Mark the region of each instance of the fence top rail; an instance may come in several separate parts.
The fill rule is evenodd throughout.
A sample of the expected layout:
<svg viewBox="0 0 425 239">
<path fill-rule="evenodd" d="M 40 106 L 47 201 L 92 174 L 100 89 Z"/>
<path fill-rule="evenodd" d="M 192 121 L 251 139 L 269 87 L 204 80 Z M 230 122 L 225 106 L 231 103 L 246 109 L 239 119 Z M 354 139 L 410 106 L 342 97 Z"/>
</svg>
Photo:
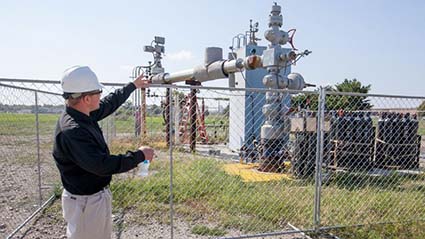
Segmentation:
<svg viewBox="0 0 425 239">
<path fill-rule="evenodd" d="M 40 90 L 24 87 L 17 86 L 11 85 L 0 83 L 0 87 L 1 86 L 8 88 L 12 88 L 17 89 L 30 91 L 35 92 L 46 94 L 54 95 L 58 96 L 62 96 L 61 94 L 47 91 Z"/>
<path fill-rule="evenodd" d="M 47 80 L 31 79 L 27 79 L 9 78 L 0 78 L 0 82 L 13 82 L 30 83 L 38 83 L 55 84 L 60 84 L 60 81 Z"/>
<path fill-rule="evenodd" d="M 325 94 L 328 95 L 332 95 L 351 96 L 372 97 L 378 97 L 395 98 L 399 98 L 418 99 L 425 100 L 425 96 L 414 96 L 400 95 L 382 94 L 367 94 L 363 93 L 345 92 L 327 91 L 325 91 Z"/>
<path fill-rule="evenodd" d="M 151 88 L 170 88 L 179 89 L 197 89 L 216 90 L 220 90 L 241 91 L 264 92 L 284 92 L 296 94 L 300 93 L 309 94 L 319 94 L 315 91 L 305 91 L 289 90 L 275 89 L 253 88 L 246 89 L 244 88 L 240 88 L 218 87 L 198 86 L 178 85 L 156 84 L 151 84 Z M 11 82 L 30 83 L 34 83 L 55 84 L 60 84 L 60 81 L 50 80 L 29 79 L 7 78 L 0 78 L 0 82 Z M 100 82 L 106 86 L 123 86 L 128 83 L 120 83 Z"/>
<path fill-rule="evenodd" d="M 237 91 L 258 92 L 264 92 L 262 93 L 271 92 L 287 93 L 296 94 L 300 94 L 298 93 L 307 94 L 311 94 L 318 95 L 318 91 L 304 91 L 296 90 L 280 89 L 276 89 L 254 88 L 244 88 L 226 87 L 222 87 L 202 86 L 198 86 L 180 85 L 176 85 L 156 84 L 151 84 L 151 87 L 158 88 L 163 88 L 184 89 L 189 89 L 210 90 L 214 90 L 233 91 Z"/>
<path fill-rule="evenodd" d="M 54 84 L 58 84 L 62 83 L 60 81 L 50 80 L 29 79 L 24 79 L 6 78 L 0 78 L 0 82 L 11 82 L 30 83 L 35 83 Z M 127 83 L 117 83 L 101 82 L 103 85 L 108 86 L 122 86 L 126 84 Z"/>
<path fill-rule="evenodd" d="M 186 89 L 196 89 L 217 90 L 240 91 L 265 92 L 282 92 L 294 94 L 302 93 L 305 94 L 318 94 L 318 91 L 307 91 L 275 89 L 253 88 L 246 89 L 246 88 L 220 87 L 199 86 L 177 85 L 153 84 L 150 86 L 153 88 L 163 88 Z M 369 97 L 376 97 L 399 98 L 418 99 L 425 100 L 425 96 L 396 95 L 388 94 L 369 94 L 349 92 L 324 91 L 328 95 L 356 96 Z M 27 79 L 11 78 L 0 78 L 0 82 L 9 82 L 32 83 L 57 84 L 60 84 L 60 81 L 54 80 Z M 102 82 L 103 85 L 108 86 L 122 86 L 128 83 L 120 83 Z M 61 94 L 50 92 L 44 92 L 40 90 L 36 90 L 27 88 L 23 88 L 21 89 L 37 91 L 44 93 L 59 95 Z M 10 85 L 2 85 L 4 86 L 11 87 Z"/>
</svg>

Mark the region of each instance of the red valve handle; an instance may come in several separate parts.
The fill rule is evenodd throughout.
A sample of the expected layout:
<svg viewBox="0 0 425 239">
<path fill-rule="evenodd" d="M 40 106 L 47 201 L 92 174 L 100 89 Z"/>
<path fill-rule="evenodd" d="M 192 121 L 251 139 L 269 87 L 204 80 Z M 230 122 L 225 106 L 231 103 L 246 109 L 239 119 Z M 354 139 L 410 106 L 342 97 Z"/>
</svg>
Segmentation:
<svg viewBox="0 0 425 239">
<path fill-rule="evenodd" d="M 296 49 L 293 43 L 293 38 L 295 34 L 296 30 L 297 29 L 291 29 L 287 31 L 288 35 L 292 32 L 292 33 L 289 37 L 288 43 L 289 42 L 293 50 L 299 50 L 297 49 Z"/>
</svg>

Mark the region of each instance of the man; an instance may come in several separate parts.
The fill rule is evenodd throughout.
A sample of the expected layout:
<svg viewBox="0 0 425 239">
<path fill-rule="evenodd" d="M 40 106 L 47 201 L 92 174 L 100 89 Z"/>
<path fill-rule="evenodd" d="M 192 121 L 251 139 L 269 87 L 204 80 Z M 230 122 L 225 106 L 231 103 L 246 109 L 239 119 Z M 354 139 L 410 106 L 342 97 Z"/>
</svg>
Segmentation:
<svg viewBox="0 0 425 239">
<path fill-rule="evenodd" d="M 63 186 L 62 202 L 63 216 L 67 223 L 67 237 L 79 239 L 100 239 L 111 238 L 112 226 L 111 192 L 108 187 L 113 174 L 129 171 L 145 160 L 152 161 L 154 152 L 151 147 L 141 147 L 135 151 L 129 151 L 125 154 L 111 155 L 100 128 L 97 122 L 111 114 L 121 106 L 136 88 L 145 88 L 149 86 L 148 81 L 141 76 L 129 84 L 100 100 L 103 85 L 100 84 L 94 72 L 88 66 L 77 66 L 66 70 L 61 82 L 63 91 L 63 96 L 66 100 L 66 109 L 58 121 L 56 127 L 53 154 L 56 164 L 60 172 Z"/>
</svg>

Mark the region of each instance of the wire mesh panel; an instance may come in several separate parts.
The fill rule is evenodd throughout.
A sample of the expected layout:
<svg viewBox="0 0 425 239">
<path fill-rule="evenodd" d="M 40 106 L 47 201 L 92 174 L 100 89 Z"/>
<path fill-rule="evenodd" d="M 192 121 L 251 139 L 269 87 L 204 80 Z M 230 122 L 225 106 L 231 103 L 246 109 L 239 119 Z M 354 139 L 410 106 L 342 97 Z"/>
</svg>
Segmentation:
<svg viewBox="0 0 425 239">
<path fill-rule="evenodd" d="M 52 82 L 22 81 L 2 82 L 0 100 L 0 135 L 1 167 L 4 172 L 4 183 L 2 183 L 1 204 L 1 214 L 0 232 L 3 237 L 7 236 L 41 206 L 54 192 L 61 193 L 59 174 L 51 154 L 52 152 L 55 126 L 60 114 L 64 109 L 64 100 L 60 94 L 60 86 Z M 113 155 L 123 153 L 127 150 L 135 150 L 142 145 L 149 145 L 158 150 L 167 150 L 164 119 L 162 114 L 163 108 L 157 95 L 164 96 L 165 89 L 151 88 L 151 93 L 155 97 L 150 97 L 146 91 L 147 101 L 143 104 L 146 113 L 143 123 L 141 119 L 141 91 L 135 91 L 123 105 L 112 115 L 106 118 L 99 123 Z M 137 169 L 131 172 L 115 176 L 111 184 L 114 198 L 114 234 L 132 236 L 144 234 L 134 230 L 123 230 L 130 225 L 138 226 L 138 222 L 155 225 L 154 229 L 158 235 L 170 234 L 169 221 L 163 214 L 169 204 L 161 204 L 161 212 L 157 218 L 159 223 L 154 222 L 152 217 L 145 217 L 151 212 L 156 212 L 155 207 L 144 203 L 149 196 L 139 194 L 151 191 L 139 185 L 159 187 L 164 198 L 169 198 L 169 181 L 159 181 L 153 180 L 153 184 L 146 184 L 137 174 Z M 31 222 L 11 238 L 18 238 L 22 236 L 61 237 L 65 232 L 65 222 L 62 217 L 62 212 L 59 199 L 31 226 Z M 107 84 L 103 96 L 123 86 L 120 84 Z M 161 165 L 164 156 L 151 166 L 154 175 L 156 165 Z M 146 236 L 149 235 L 149 230 L 145 230 Z M 140 131 L 144 123 L 144 132 Z M 137 216 L 128 218 L 129 214 Z M 166 156 L 165 168 L 168 161 Z M 134 212 L 140 209 L 139 214 Z M 137 189 L 131 190 L 135 185 Z"/>
<path fill-rule="evenodd" d="M 179 122 L 174 122 L 182 129 L 175 139 L 183 146 L 174 155 L 174 176 L 173 191 L 175 207 L 175 217 L 190 221 L 206 232 L 216 230 L 218 236 L 230 237 L 288 231 L 292 229 L 288 223 L 304 229 L 312 227 L 315 149 L 317 142 L 315 132 L 316 109 L 308 105 L 307 109 L 298 106 L 307 102 L 311 99 L 317 100 L 317 94 L 291 94 L 279 91 L 269 92 L 262 90 L 224 90 L 206 87 L 198 90 L 176 88 L 181 94 L 179 106 L 188 108 L 180 110 Z M 263 114 L 263 107 L 266 102 L 266 94 L 274 94 L 279 114 L 279 119 L 271 118 Z M 262 127 L 272 123 L 277 131 L 266 145 L 261 135 Z M 294 108 L 290 103 L 292 97 L 296 103 Z M 191 140 L 195 140 L 196 146 L 191 148 Z M 219 99 L 222 106 L 215 108 Z M 214 135 L 224 135 L 220 139 Z M 192 133 L 196 136 L 191 138 Z"/>
<path fill-rule="evenodd" d="M 423 103 L 425 98 L 380 96 L 347 94 L 328 92 L 326 99 L 326 117 L 330 124 L 327 134 L 329 140 L 324 142 L 330 150 L 330 156 L 324 162 L 323 167 L 324 173 L 321 200 L 321 225 L 326 226 L 334 226 L 415 220 L 424 219 L 425 197 L 424 190 L 425 176 L 423 171 L 424 161 L 425 143 L 423 137 L 425 126 L 422 116 L 423 112 L 417 109 Z"/>
<path fill-rule="evenodd" d="M 58 94 L 36 92 L 36 112 L 37 110 L 36 119 L 36 123 L 38 127 L 36 141 L 33 142 L 38 149 L 36 154 L 39 159 L 40 175 L 41 186 L 42 202 L 46 201 L 54 192 L 60 188 L 60 176 L 52 157 L 52 153 L 54 137 L 54 132 L 58 118 L 59 120 L 60 113 L 64 108 L 64 104 L 62 96 Z"/>
<path fill-rule="evenodd" d="M 36 141 L 37 132 L 35 108 L 35 96 L 34 92 L 0 86 L 0 167 L 2 178 L 2 182 L 0 185 L 0 236 L 4 237 L 15 228 L 37 209 L 41 202 L 41 198 L 39 192 L 38 162 Z"/>
<path fill-rule="evenodd" d="M 130 172 L 116 175 L 115 174 L 111 183 L 111 190 L 113 194 L 113 216 L 115 228 L 114 233 L 116 237 L 129 238 L 149 238 L 162 237 L 171 238 L 170 215 L 170 163 L 168 154 L 167 135 L 167 118 L 165 114 L 166 95 L 167 89 L 151 87 L 145 90 L 136 90 L 125 104 L 116 111 L 115 115 L 103 120 L 102 125 L 111 124 L 107 122 L 112 119 L 114 131 L 111 135 L 109 142 L 109 146 L 112 154 L 124 153 L 128 150 L 134 151 L 143 145 L 152 146 L 155 150 L 157 156 L 150 165 L 148 176 L 141 176 L 139 167 Z M 103 131 L 105 136 L 105 127 Z"/>
</svg>

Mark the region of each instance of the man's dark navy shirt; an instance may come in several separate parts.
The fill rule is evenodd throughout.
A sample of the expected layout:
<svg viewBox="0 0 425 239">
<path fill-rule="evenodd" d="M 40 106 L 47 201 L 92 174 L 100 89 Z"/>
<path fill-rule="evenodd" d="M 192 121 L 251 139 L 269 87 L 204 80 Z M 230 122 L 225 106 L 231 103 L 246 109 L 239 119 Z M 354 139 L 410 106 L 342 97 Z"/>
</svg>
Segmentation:
<svg viewBox="0 0 425 239">
<path fill-rule="evenodd" d="M 101 190 L 109 184 L 113 174 L 125 172 L 134 168 L 145 159 L 142 151 L 129 151 L 125 154 L 115 155 L 111 155 L 100 128 L 97 122 L 111 114 L 122 105 L 136 88 L 132 82 L 110 94 L 101 100 L 99 109 L 91 112 L 89 116 L 70 107 L 66 107 L 65 111 L 58 120 L 55 132 L 55 139 L 53 152 L 53 156 L 61 175 L 61 179 L 64 187 L 68 192 L 78 195 L 91 195 Z"/>
</svg>

